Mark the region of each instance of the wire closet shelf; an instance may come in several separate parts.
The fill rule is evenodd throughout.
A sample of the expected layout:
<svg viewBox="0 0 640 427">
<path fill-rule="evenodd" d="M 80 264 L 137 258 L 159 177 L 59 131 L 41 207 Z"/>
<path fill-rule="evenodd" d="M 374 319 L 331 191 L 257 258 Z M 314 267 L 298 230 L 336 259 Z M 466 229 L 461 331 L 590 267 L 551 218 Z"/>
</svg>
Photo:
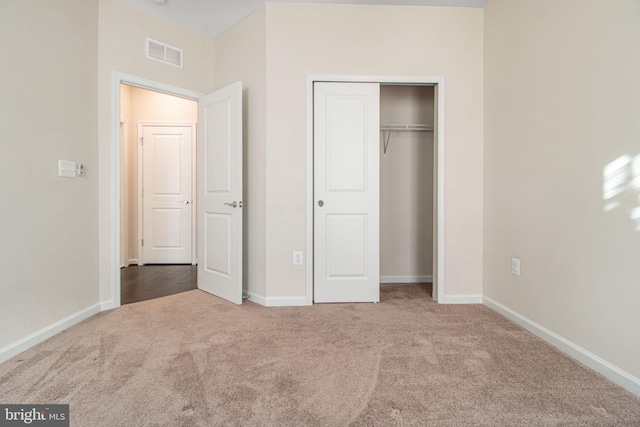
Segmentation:
<svg viewBox="0 0 640 427">
<path fill-rule="evenodd" d="M 390 139 L 391 133 L 395 131 L 408 132 L 433 132 L 433 126 L 424 124 L 380 124 L 380 132 L 387 132 L 386 140 L 384 138 L 384 154 L 386 155 Z"/>
</svg>

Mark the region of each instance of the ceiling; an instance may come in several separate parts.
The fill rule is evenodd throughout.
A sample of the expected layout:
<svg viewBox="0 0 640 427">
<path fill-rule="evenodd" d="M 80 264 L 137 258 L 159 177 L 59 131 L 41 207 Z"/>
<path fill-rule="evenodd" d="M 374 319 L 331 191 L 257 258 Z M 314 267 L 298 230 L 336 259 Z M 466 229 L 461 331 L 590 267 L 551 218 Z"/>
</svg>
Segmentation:
<svg viewBox="0 0 640 427">
<path fill-rule="evenodd" d="M 161 18 L 179 26 L 207 36 L 214 39 L 264 4 L 266 0 L 166 0 L 162 3 L 157 3 L 153 0 L 119 0 L 123 3 L 131 6 L 144 12 Z M 377 5 L 439 6 L 466 7 L 484 7 L 489 0 L 287 0 L 283 1 L 271 0 L 271 2 L 304 3 L 364 4 Z"/>
</svg>

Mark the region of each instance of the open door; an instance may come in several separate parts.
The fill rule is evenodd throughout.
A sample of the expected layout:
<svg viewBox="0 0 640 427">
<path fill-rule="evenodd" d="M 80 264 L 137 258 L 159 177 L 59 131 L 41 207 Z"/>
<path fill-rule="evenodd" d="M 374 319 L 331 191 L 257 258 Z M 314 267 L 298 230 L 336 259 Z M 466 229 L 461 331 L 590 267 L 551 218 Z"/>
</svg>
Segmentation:
<svg viewBox="0 0 640 427">
<path fill-rule="evenodd" d="M 315 82 L 314 90 L 314 302 L 378 302 L 380 281 L 379 264 L 379 155 L 380 88 L 378 83 L 325 83 Z"/>
<path fill-rule="evenodd" d="M 200 289 L 237 304 L 242 304 L 242 204 L 243 185 L 242 180 L 242 82 L 237 82 L 199 99 L 198 112 L 198 220 L 198 266 L 197 285 Z"/>
</svg>

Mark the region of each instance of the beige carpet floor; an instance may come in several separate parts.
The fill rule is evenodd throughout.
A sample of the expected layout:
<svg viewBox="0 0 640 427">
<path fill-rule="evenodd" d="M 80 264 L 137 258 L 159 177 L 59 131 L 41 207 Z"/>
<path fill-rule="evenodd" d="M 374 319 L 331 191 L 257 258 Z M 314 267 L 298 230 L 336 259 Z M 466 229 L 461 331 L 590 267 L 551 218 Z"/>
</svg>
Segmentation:
<svg viewBox="0 0 640 427">
<path fill-rule="evenodd" d="M 0 365 L 0 403 L 70 403 L 71 426 L 584 426 L 640 426 L 640 399 L 566 356 L 529 333 L 481 305 L 436 305 L 420 285 L 383 285 L 380 304 L 336 304 L 294 308 L 267 308 L 248 302 L 238 307 L 198 290 L 126 306 L 93 317 Z"/>
</svg>

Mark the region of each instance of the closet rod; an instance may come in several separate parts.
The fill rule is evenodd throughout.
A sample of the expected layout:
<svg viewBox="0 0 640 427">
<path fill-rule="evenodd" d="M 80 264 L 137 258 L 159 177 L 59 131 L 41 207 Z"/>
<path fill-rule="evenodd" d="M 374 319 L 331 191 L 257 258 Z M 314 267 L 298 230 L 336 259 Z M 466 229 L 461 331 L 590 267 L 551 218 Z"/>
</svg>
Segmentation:
<svg viewBox="0 0 640 427">
<path fill-rule="evenodd" d="M 434 130 L 432 125 L 420 124 L 380 124 L 380 131 L 388 131 L 387 135 L 386 140 L 383 141 L 384 155 L 386 155 L 390 139 L 391 131 L 408 131 L 427 132 L 431 132 Z"/>
<path fill-rule="evenodd" d="M 380 124 L 380 131 L 432 131 L 434 130 L 432 125 L 420 124 Z"/>
</svg>

